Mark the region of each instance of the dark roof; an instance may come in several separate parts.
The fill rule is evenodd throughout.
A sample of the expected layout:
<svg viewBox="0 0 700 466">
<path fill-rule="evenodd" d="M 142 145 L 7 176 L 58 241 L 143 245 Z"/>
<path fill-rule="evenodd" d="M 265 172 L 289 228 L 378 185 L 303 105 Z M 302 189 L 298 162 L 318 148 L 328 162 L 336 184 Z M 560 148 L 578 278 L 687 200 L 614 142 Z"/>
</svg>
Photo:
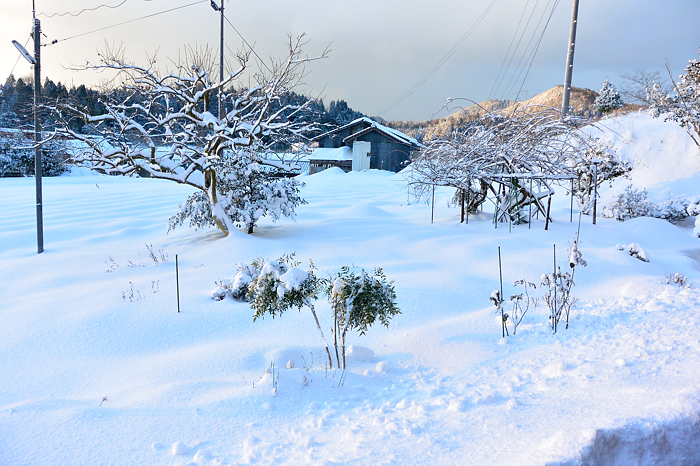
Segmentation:
<svg viewBox="0 0 700 466">
<path fill-rule="evenodd" d="M 340 132 L 346 129 L 359 123 L 363 123 L 364 128 L 371 126 L 374 122 L 368 118 L 363 117 L 358 119 L 354 120 L 349 123 L 334 129 L 318 136 L 312 139 L 312 141 L 320 140 L 325 137 L 331 136 L 336 133 Z"/>
<path fill-rule="evenodd" d="M 391 129 L 380 124 L 379 127 L 368 127 L 363 130 L 350 135 L 343 140 L 344 143 L 350 142 L 370 132 L 375 131 L 399 143 L 410 146 L 417 146 L 418 142 L 414 139 L 400 132 Z"/>
<path fill-rule="evenodd" d="M 313 139 L 314 141 L 319 140 L 324 137 L 330 136 L 343 130 L 361 123 L 363 127 L 363 129 L 346 137 L 342 142 L 349 142 L 371 131 L 376 131 L 400 143 L 411 146 L 422 146 L 415 139 L 401 132 L 376 122 L 366 117 L 361 117 L 347 124 L 328 132 Z"/>
</svg>

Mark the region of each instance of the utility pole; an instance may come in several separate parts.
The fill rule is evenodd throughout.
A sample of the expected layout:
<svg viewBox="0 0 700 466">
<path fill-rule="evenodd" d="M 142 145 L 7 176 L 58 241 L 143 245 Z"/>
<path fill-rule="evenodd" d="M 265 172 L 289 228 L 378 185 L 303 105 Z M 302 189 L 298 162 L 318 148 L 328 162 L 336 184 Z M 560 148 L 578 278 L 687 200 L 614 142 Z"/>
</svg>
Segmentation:
<svg viewBox="0 0 700 466">
<path fill-rule="evenodd" d="M 224 11 L 224 4 L 225 0 L 221 0 L 221 4 L 220 6 L 213 0 L 211 0 L 211 7 L 216 11 L 220 12 L 220 55 L 219 59 L 220 71 L 220 84 L 224 79 Z M 219 89 L 218 94 L 218 116 L 220 120 L 222 117 L 222 107 L 221 94 L 223 89 Z"/>
<path fill-rule="evenodd" d="M 41 33 L 40 20 L 35 17 L 35 11 L 33 11 L 34 17 L 34 27 L 33 31 L 34 47 L 34 56 L 36 63 L 34 66 L 34 118 L 35 166 L 36 200 L 37 232 L 37 245 L 38 255 L 44 251 L 43 238 L 42 173 L 42 150 L 40 145 L 41 141 L 41 120 L 40 116 L 41 94 L 41 79 L 40 50 L 41 46 L 40 39 Z"/>
<path fill-rule="evenodd" d="M 563 97 L 561 114 L 563 118 L 568 114 L 570 97 L 575 45 L 579 0 L 573 0 L 571 24 L 569 38 L 568 52 L 566 65 L 565 78 L 565 82 L 563 92 Z"/>
<path fill-rule="evenodd" d="M 33 26 L 32 35 L 34 39 L 34 57 L 27 51 L 22 44 L 15 40 L 11 41 L 24 58 L 34 67 L 34 127 L 35 161 L 36 201 L 37 229 L 37 246 L 39 255 L 44 251 L 43 242 L 43 221 L 42 198 L 42 166 L 41 149 L 40 145 L 41 141 L 41 122 L 39 110 L 41 98 L 40 48 L 41 46 L 40 39 L 41 31 L 40 22 L 35 15 L 35 10 L 33 10 Z"/>
</svg>

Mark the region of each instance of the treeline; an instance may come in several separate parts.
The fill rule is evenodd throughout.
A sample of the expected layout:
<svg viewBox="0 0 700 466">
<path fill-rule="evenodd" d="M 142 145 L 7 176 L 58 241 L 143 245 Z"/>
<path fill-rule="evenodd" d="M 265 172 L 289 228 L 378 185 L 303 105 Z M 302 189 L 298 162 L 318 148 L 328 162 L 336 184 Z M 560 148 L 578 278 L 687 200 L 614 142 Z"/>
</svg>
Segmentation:
<svg viewBox="0 0 700 466">
<path fill-rule="evenodd" d="M 11 74 L 0 88 L 0 128 L 27 129 L 33 128 L 33 108 L 34 84 L 32 78 L 21 78 L 17 79 Z M 42 85 L 42 103 L 49 105 L 58 101 L 71 101 L 85 106 L 91 114 L 98 114 L 105 110 L 100 101 L 100 92 L 89 88 L 84 85 L 67 87 L 60 82 L 56 83 L 47 77 Z M 42 125 L 49 130 L 53 126 L 53 121 L 50 115 L 45 112 L 42 115 Z"/>
<path fill-rule="evenodd" d="M 0 128 L 25 129 L 33 129 L 33 102 L 34 84 L 32 78 L 16 78 L 11 74 L 0 88 Z M 106 112 L 105 103 L 111 101 L 110 97 L 123 97 L 118 89 L 111 90 L 109 96 L 105 90 L 90 88 L 82 85 L 68 87 L 60 82 L 56 83 L 47 77 L 42 84 L 42 103 L 50 107 L 58 102 L 67 102 L 87 110 L 90 115 L 98 115 Z M 304 111 L 294 117 L 301 118 L 318 123 L 320 127 L 333 127 L 345 124 L 365 115 L 350 108 L 345 100 L 331 101 L 327 108 L 322 99 L 309 102 L 309 97 L 293 92 L 289 92 L 282 95 L 278 103 L 279 107 L 271 109 L 273 111 L 286 105 L 307 105 Z M 54 121 L 50 112 L 45 111 L 41 113 L 42 125 L 45 130 L 51 130 L 54 126 Z M 90 132 L 81 120 L 71 121 L 74 130 L 84 133 Z M 212 102 L 209 111 L 217 114 L 217 102 Z M 140 103 L 136 94 L 129 97 L 130 103 Z"/>
</svg>

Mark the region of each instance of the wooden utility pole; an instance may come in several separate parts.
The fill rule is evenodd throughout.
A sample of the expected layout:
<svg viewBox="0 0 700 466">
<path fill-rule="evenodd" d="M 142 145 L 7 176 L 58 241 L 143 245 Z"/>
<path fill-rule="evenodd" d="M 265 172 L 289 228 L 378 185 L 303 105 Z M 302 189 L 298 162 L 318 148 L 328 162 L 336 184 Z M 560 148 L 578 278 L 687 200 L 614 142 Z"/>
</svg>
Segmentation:
<svg viewBox="0 0 700 466">
<path fill-rule="evenodd" d="M 561 115 L 563 117 L 567 115 L 569 110 L 569 106 L 571 86 L 574 56 L 576 35 L 579 0 L 573 0 L 571 24 L 569 38 L 568 52 L 566 66 Z"/>
<path fill-rule="evenodd" d="M 42 169 L 41 129 L 40 107 L 41 101 L 41 70 L 40 61 L 41 43 L 40 39 L 41 33 L 40 20 L 34 17 L 33 40 L 34 38 L 34 58 L 36 62 L 34 65 L 34 123 L 35 129 L 34 133 L 35 153 L 35 173 L 36 195 L 37 235 L 37 248 L 39 255 L 44 251 L 43 230 Z"/>
<path fill-rule="evenodd" d="M 224 8 L 224 4 L 225 0 L 221 0 L 221 4 L 220 6 L 213 0 L 210 1 L 211 8 L 220 13 L 220 52 L 219 57 L 220 79 L 220 84 L 224 79 Z M 223 89 L 220 88 L 218 91 L 218 116 L 220 120 L 223 116 L 222 109 L 222 101 L 221 96 Z"/>
<path fill-rule="evenodd" d="M 220 11 L 220 76 L 220 84 L 224 79 L 224 6 L 225 0 L 221 0 Z M 218 116 L 220 119 L 223 117 L 222 110 L 222 100 L 221 95 L 224 89 L 219 89 L 218 93 L 219 97 L 219 103 Z"/>
</svg>

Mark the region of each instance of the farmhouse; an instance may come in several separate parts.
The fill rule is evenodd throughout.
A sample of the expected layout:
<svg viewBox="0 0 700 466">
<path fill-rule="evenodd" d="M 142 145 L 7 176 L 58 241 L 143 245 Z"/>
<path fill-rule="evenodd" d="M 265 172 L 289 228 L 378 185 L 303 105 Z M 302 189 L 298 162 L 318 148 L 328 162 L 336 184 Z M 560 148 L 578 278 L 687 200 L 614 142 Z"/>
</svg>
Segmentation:
<svg viewBox="0 0 700 466">
<path fill-rule="evenodd" d="M 339 167 L 347 172 L 353 170 L 358 171 L 370 169 L 377 169 L 398 172 L 407 165 L 411 153 L 422 146 L 414 139 L 401 132 L 380 124 L 366 117 L 362 117 L 315 138 L 314 141 L 318 142 L 319 146 L 309 158 L 310 164 L 309 173 L 312 174 L 330 167 Z"/>
</svg>

